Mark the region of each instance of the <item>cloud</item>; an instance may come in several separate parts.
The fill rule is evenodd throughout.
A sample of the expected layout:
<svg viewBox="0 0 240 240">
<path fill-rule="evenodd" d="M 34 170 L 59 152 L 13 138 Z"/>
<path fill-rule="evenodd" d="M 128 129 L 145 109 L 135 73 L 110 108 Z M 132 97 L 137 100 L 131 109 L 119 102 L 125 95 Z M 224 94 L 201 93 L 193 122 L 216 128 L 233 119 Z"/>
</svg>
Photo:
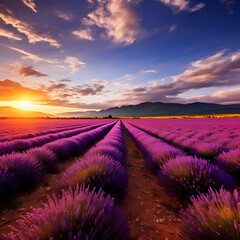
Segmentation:
<svg viewBox="0 0 240 240">
<path fill-rule="evenodd" d="M 51 64 L 54 64 L 54 66 L 63 70 L 66 71 L 70 68 L 70 72 L 71 74 L 75 73 L 81 68 L 85 65 L 85 63 L 81 61 L 78 60 L 78 58 L 69 56 L 65 57 L 65 59 L 64 60 L 50 59 L 43 58 L 38 56 L 34 54 L 32 54 L 24 50 L 12 47 L 9 46 L 8 48 L 17 52 L 23 55 L 22 59 L 30 59 L 36 62 L 43 62 Z"/>
<path fill-rule="evenodd" d="M 68 79 L 63 79 L 59 80 L 59 82 L 72 82 L 72 80 Z"/>
<path fill-rule="evenodd" d="M 71 33 L 76 36 L 77 36 L 78 39 L 87 40 L 94 41 L 94 39 L 92 35 L 91 29 L 89 27 L 88 29 L 76 30 Z"/>
<path fill-rule="evenodd" d="M 55 13 L 58 17 L 67 21 L 68 21 L 72 20 L 74 16 L 72 15 L 74 14 L 64 12 L 59 10 L 55 11 Z"/>
<path fill-rule="evenodd" d="M 142 32 L 140 25 L 140 20 L 135 11 L 133 1 L 129 0 L 114 0 L 110 1 L 106 0 L 97 1 L 97 6 L 95 10 L 89 13 L 85 19 L 84 19 L 83 23 L 88 26 L 97 26 L 105 30 L 107 38 L 111 39 L 114 43 L 126 45 L 130 45 L 139 37 Z"/>
<path fill-rule="evenodd" d="M 36 28 L 35 28 L 28 23 L 24 21 L 22 21 L 14 17 L 15 16 L 7 15 L 5 14 L 0 12 L 0 19 L 1 19 L 7 24 L 11 25 L 15 28 L 21 33 L 25 34 L 27 37 L 30 43 L 42 42 L 46 42 L 50 44 L 50 45 L 58 48 L 61 47 L 61 44 L 56 40 L 46 35 L 47 34 L 37 33 L 37 32 Z"/>
<path fill-rule="evenodd" d="M 167 6 L 171 7 L 173 9 L 177 12 L 183 11 L 194 12 L 201 10 L 205 5 L 204 3 L 194 4 L 190 4 L 192 3 L 188 0 L 155 0 L 162 3 Z"/>
<path fill-rule="evenodd" d="M 142 87 L 138 87 L 131 90 L 134 92 L 145 92 L 146 90 L 146 88 Z"/>
<path fill-rule="evenodd" d="M 85 65 L 85 63 L 81 61 L 78 60 L 78 58 L 74 57 L 67 56 L 64 61 L 64 62 L 68 64 L 71 70 L 71 72 L 69 73 L 73 74 L 75 73 Z"/>
<path fill-rule="evenodd" d="M 195 97 L 186 99 L 186 101 L 194 102 L 198 101 L 201 102 L 205 102 L 223 104 L 240 104 L 240 96 L 239 91 L 240 93 L 240 87 L 226 90 L 220 90 L 216 92 L 211 95 Z"/>
<path fill-rule="evenodd" d="M 36 3 L 35 5 L 34 0 L 22 0 L 23 3 L 33 11 L 36 13 L 37 13 L 36 7 Z"/>
<path fill-rule="evenodd" d="M 58 96 L 63 93 L 65 94 L 69 94 L 71 97 L 72 98 L 76 97 L 81 96 L 98 95 L 101 94 L 105 87 L 104 85 L 100 84 L 86 84 L 70 86 L 65 83 L 52 81 L 51 80 L 50 85 L 46 86 L 47 85 L 41 84 L 38 86 L 40 87 L 39 89 L 49 92 L 53 93 Z"/>
<path fill-rule="evenodd" d="M 150 69 L 146 70 L 141 70 L 140 73 L 157 73 L 157 71 L 153 69 Z"/>
<path fill-rule="evenodd" d="M 6 38 L 20 41 L 21 40 L 23 39 L 13 33 L 7 30 L 0 28 L 0 36 L 6 37 Z"/>
<path fill-rule="evenodd" d="M 30 59 L 37 62 L 44 62 L 54 64 L 54 63 L 58 63 L 58 61 L 54 59 L 50 60 L 52 59 L 48 59 L 42 58 L 34 54 L 32 54 L 24 50 L 17 48 L 11 47 L 9 46 L 8 48 L 22 54 L 24 56 L 21 58 L 26 59 Z"/>
<path fill-rule="evenodd" d="M 176 76 L 172 76 L 172 82 L 168 83 L 155 83 L 149 88 L 144 91 L 139 91 L 135 89 L 130 89 L 126 91 L 128 92 L 122 94 L 123 99 L 130 99 L 135 102 L 152 101 L 175 102 L 179 102 L 194 101 L 194 99 L 184 99 L 178 96 L 192 90 L 197 89 L 201 89 L 213 87 L 223 87 L 236 86 L 240 84 L 239 80 L 240 78 L 240 50 L 227 55 L 225 51 L 221 51 L 212 56 L 195 61 L 190 64 L 189 68 L 182 73 Z M 212 102 L 218 101 L 217 98 L 218 97 L 225 92 L 219 91 L 216 95 L 213 94 L 211 98 L 203 96 L 200 100 L 207 99 Z M 234 99 L 230 97 L 233 91 L 229 91 L 227 95 L 229 99 L 227 101 L 234 100 Z M 199 100 L 195 98 L 195 102 Z M 237 90 L 233 92 L 236 94 Z"/>
<path fill-rule="evenodd" d="M 21 66 L 18 72 L 21 75 L 25 77 L 32 76 L 40 77 L 44 77 L 49 76 L 38 71 L 34 70 L 32 66 Z"/>
<path fill-rule="evenodd" d="M 233 6 L 235 4 L 235 0 L 220 0 L 221 3 L 226 4 L 226 7 L 229 14 L 233 14 L 234 13 Z"/>
<path fill-rule="evenodd" d="M 45 100 L 46 98 L 46 94 L 42 91 L 25 87 L 23 86 L 19 83 L 11 80 L 6 79 L 2 81 L 0 81 L 0 101 L 19 101 L 24 100 L 41 102 Z"/>
<path fill-rule="evenodd" d="M 168 31 L 169 33 L 175 31 L 177 27 L 177 26 L 178 25 L 174 24 L 170 26 Z"/>
<path fill-rule="evenodd" d="M 198 89 L 200 88 L 216 86 L 230 86 L 234 85 L 239 84 L 240 72 L 240 50 L 230 54 L 225 54 L 225 51 L 221 51 L 212 56 L 192 62 L 189 68 L 181 74 L 173 77 L 175 83 L 182 87 L 187 89 L 190 88 Z"/>
</svg>

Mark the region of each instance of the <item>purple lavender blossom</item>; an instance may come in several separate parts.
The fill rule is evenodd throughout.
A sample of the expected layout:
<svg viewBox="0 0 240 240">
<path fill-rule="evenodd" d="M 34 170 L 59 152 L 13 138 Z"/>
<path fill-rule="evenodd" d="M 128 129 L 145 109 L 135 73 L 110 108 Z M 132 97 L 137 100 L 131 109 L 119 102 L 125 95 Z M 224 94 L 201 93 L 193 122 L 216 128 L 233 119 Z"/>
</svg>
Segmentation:
<svg viewBox="0 0 240 240">
<path fill-rule="evenodd" d="M 50 171 L 54 170 L 55 166 L 57 163 L 57 158 L 56 154 L 49 150 L 44 147 L 39 147 L 41 148 L 36 148 L 28 150 L 27 153 L 27 154 L 31 155 L 34 159 L 43 165 L 47 170 L 48 171 L 52 172 Z"/>
<path fill-rule="evenodd" d="M 235 149 L 237 150 L 230 150 L 228 153 L 224 152 L 217 157 L 215 163 L 220 167 L 228 172 L 237 179 L 238 182 L 240 182 L 240 149 Z"/>
<path fill-rule="evenodd" d="M 119 197 L 123 195 L 126 191 L 128 184 L 128 177 L 125 169 L 116 161 L 108 155 L 100 155 L 96 154 L 87 155 L 83 158 L 79 159 L 79 161 L 71 166 L 66 170 L 62 176 L 61 180 L 57 183 L 57 187 L 61 192 L 61 189 L 67 189 L 70 187 L 74 189 L 79 185 L 82 185 L 91 189 L 95 188 L 98 190 L 101 188 L 107 195 L 109 194 L 113 197 Z"/>
<path fill-rule="evenodd" d="M 125 166 L 126 164 L 126 160 L 124 154 L 117 149 L 117 148 L 110 146 L 98 146 L 97 144 L 97 146 L 90 149 L 87 154 L 88 156 L 95 155 L 109 155 L 113 160 L 118 162 L 122 165 Z"/>
<path fill-rule="evenodd" d="M 192 195 L 194 196 L 200 193 L 206 193 L 210 188 L 218 190 L 222 188 L 222 187 L 227 190 L 233 190 L 236 185 L 235 181 L 232 177 L 216 166 L 212 164 L 205 160 L 200 159 L 187 156 L 188 157 L 180 157 L 171 160 L 164 164 L 161 169 L 158 173 L 158 181 L 159 185 L 163 187 L 168 194 L 179 194 L 183 197 L 187 198 Z"/>
<path fill-rule="evenodd" d="M 130 230 L 129 229 L 124 221 L 125 215 L 121 213 L 120 207 L 114 205 L 113 199 L 108 196 L 105 199 L 103 191 L 96 192 L 94 191 L 91 192 L 87 189 L 80 189 L 78 188 L 74 192 L 70 190 L 62 192 L 62 197 L 58 199 L 55 195 L 53 199 L 49 198 L 49 204 L 44 204 L 43 208 L 33 209 L 19 220 L 17 221 L 18 225 L 17 228 L 11 226 L 12 232 L 3 235 L 3 239 L 8 240 L 18 239 L 25 240 L 38 240 L 42 239 L 67 240 L 83 240 L 87 239 L 106 240 L 125 240 L 130 239 L 129 234 Z"/>
<path fill-rule="evenodd" d="M 22 185 L 26 186 L 36 181 L 44 175 L 46 170 L 45 169 L 42 164 L 37 161 L 31 156 L 26 153 L 14 153 L 10 155 L 5 155 L 0 158 L 0 169 L 6 168 L 8 172 L 13 174 L 15 179 Z"/>
<path fill-rule="evenodd" d="M 230 192 L 222 189 L 218 192 L 210 189 L 208 194 L 200 194 L 197 198 L 191 197 L 192 204 L 185 210 L 181 210 L 180 213 L 182 220 L 182 225 L 180 228 L 180 237 L 187 240 L 191 239 L 198 240 L 240 240 L 240 198 L 236 189 L 233 194 Z"/>
</svg>

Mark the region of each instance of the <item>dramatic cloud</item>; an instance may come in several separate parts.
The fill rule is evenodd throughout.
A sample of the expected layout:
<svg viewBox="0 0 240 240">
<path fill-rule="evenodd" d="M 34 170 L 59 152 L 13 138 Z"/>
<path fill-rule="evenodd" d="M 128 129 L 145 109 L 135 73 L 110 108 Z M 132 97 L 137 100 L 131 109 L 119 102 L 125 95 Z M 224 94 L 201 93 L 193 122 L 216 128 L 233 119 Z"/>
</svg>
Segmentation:
<svg viewBox="0 0 240 240">
<path fill-rule="evenodd" d="M 35 5 L 34 0 L 22 0 L 23 3 L 33 11 L 36 13 L 37 13 L 36 7 L 36 3 Z"/>
<path fill-rule="evenodd" d="M 224 104 L 239 104 L 240 102 L 240 96 L 239 91 L 240 93 L 240 87 L 226 90 L 221 90 L 214 93 L 212 95 L 206 96 L 195 97 L 186 99 L 185 101 L 195 102 L 197 101 L 202 102 L 206 102 Z"/>
<path fill-rule="evenodd" d="M 212 87 L 221 87 L 236 86 L 240 84 L 239 80 L 240 78 L 240 52 L 236 52 L 229 54 L 227 54 L 223 51 L 212 56 L 192 62 L 189 68 L 181 74 L 177 76 L 172 77 L 173 81 L 169 83 L 160 83 L 162 84 L 154 83 L 149 89 L 142 88 L 128 89 L 126 93 L 122 94 L 123 98 L 127 99 L 128 98 L 135 102 L 152 101 L 177 102 L 185 102 L 185 99 L 178 97 L 180 94 L 184 94 L 190 90 L 207 88 Z M 220 91 L 212 95 L 212 97 L 203 97 L 196 99 L 186 99 L 188 101 L 193 101 L 208 100 L 212 102 L 224 102 L 234 100 L 234 96 L 233 98 L 229 97 L 233 94 L 233 91 L 236 96 L 237 91 L 230 90 L 232 91 Z M 223 100 L 220 95 L 224 96 L 223 93 L 227 94 L 225 98 L 228 100 Z"/>
<path fill-rule="evenodd" d="M 73 35 L 77 36 L 78 39 L 87 40 L 94 41 L 94 39 L 92 35 L 91 29 L 89 28 L 87 29 L 77 30 L 72 32 Z"/>
<path fill-rule="evenodd" d="M 38 71 L 34 70 L 32 66 L 21 66 L 18 72 L 21 75 L 25 77 L 29 76 L 44 77 L 49 76 Z"/>
<path fill-rule="evenodd" d="M 6 38 L 15 40 L 19 40 L 19 41 L 23 39 L 13 33 L 7 30 L 0 28 L 0 36 L 6 37 Z"/>
<path fill-rule="evenodd" d="M 73 14 L 69 13 L 66 13 L 58 10 L 56 11 L 55 12 L 55 13 L 58 17 L 67 21 L 69 21 L 73 19 Z"/>
<path fill-rule="evenodd" d="M 65 58 L 64 62 L 68 64 L 71 70 L 72 75 L 73 74 L 75 73 L 85 65 L 85 63 L 81 61 L 80 61 L 75 57 L 69 57 L 69 56 Z"/>
<path fill-rule="evenodd" d="M 198 11 L 204 7 L 206 5 L 203 3 L 195 4 L 191 4 L 191 1 L 187 0 L 155 0 L 162 3 L 167 6 L 171 7 L 172 8 L 176 11 L 178 12 L 181 11 L 185 11 L 194 12 Z"/>
<path fill-rule="evenodd" d="M 97 5 L 96 9 L 88 14 L 87 18 L 84 19 L 84 24 L 89 26 L 93 26 L 95 25 L 101 28 L 105 29 L 108 38 L 112 39 L 113 42 L 118 44 L 129 45 L 133 43 L 137 38 L 142 31 L 140 27 L 140 20 L 135 12 L 134 5 L 133 1 L 127 0 L 113 0 L 111 1 L 105 0 L 95 2 Z"/>
<path fill-rule="evenodd" d="M 234 85 L 239 84 L 240 72 L 240 51 L 235 52 L 231 54 L 226 55 L 224 51 L 221 51 L 210 57 L 193 62 L 190 64 L 190 68 L 185 71 L 181 74 L 173 77 L 174 83 L 183 88 L 188 89 L 194 88 L 195 89 L 214 86 L 230 86 Z"/>
<path fill-rule="evenodd" d="M 81 96 L 100 95 L 103 91 L 105 87 L 101 84 L 86 84 L 70 86 L 65 83 L 52 81 L 51 80 L 50 85 L 38 84 L 40 90 L 43 91 L 49 92 L 53 94 L 58 97 L 64 93 L 64 94 L 68 94 L 72 98 Z"/>
<path fill-rule="evenodd" d="M 21 84 L 15 81 L 6 79 L 0 82 L 0 101 L 23 101 L 25 100 L 34 102 L 39 104 L 53 106 L 72 107 L 76 108 L 95 109 L 101 108 L 107 106 L 102 103 L 84 103 L 80 101 L 80 97 L 85 96 L 94 96 L 101 95 L 104 90 L 105 86 L 100 84 L 84 84 L 80 85 L 70 86 L 64 83 L 60 83 L 53 81 L 49 81 L 49 84 L 36 83 L 31 87 L 25 87 Z"/>
<path fill-rule="evenodd" d="M 37 29 L 32 26 L 28 23 L 20 20 L 11 15 L 8 15 L 0 12 L 0 19 L 1 19 L 7 24 L 11 25 L 15 28 L 21 33 L 25 34 L 27 37 L 30 43 L 43 42 L 47 42 L 52 46 L 59 48 L 61 46 L 58 42 L 58 41 L 50 37 L 45 34 L 39 33 L 37 33 Z"/>
<path fill-rule="evenodd" d="M 0 81 L 0 101 L 17 101 L 24 100 L 26 99 L 30 101 L 34 101 L 41 102 L 45 100 L 46 96 L 46 94 L 42 91 L 25 87 L 20 84 L 20 83 L 6 79 L 2 81 Z"/>
</svg>

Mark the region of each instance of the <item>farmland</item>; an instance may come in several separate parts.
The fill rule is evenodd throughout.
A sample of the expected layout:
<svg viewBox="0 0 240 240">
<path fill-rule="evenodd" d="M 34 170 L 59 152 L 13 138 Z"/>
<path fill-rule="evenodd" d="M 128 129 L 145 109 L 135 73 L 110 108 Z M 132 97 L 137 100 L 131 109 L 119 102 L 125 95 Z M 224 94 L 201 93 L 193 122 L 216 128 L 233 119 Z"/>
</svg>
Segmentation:
<svg viewBox="0 0 240 240">
<path fill-rule="evenodd" d="M 55 239 L 137 239 L 141 240 L 206 239 L 240 239 L 240 198 L 238 193 L 240 180 L 240 122 L 238 118 L 200 119 L 72 119 L 0 119 L 0 239 Z"/>
</svg>

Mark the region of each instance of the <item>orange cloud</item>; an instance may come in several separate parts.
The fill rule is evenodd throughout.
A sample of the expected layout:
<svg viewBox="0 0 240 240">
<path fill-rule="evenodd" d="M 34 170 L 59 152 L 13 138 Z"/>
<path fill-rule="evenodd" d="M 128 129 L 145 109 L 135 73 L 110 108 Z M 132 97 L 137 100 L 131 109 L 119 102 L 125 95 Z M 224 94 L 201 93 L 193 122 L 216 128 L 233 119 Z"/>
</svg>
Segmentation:
<svg viewBox="0 0 240 240">
<path fill-rule="evenodd" d="M 176 10 L 177 12 L 182 11 L 186 11 L 193 12 L 198 11 L 204 7 L 206 5 L 203 3 L 194 4 L 193 7 L 191 3 L 189 0 L 155 0 L 161 2 L 165 5 L 170 7 Z"/>
<path fill-rule="evenodd" d="M 36 13 L 37 13 L 36 7 L 36 3 L 35 5 L 34 0 L 22 0 L 23 3 L 33 11 Z"/>
<path fill-rule="evenodd" d="M 0 36 L 6 37 L 6 38 L 20 41 L 21 40 L 23 39 L 13 33 L 5 29 L 0 28 Z"/>
<path fill-rule="evenodd" d="M 23 86 L 19 83 L 8 79 L 4 79 L 6 80 L 0 81 L 0 101 L 19 101 L 27 99 L 28 101 L 39 102 L 46 100 L 47 94 L 40 90 L 37 90 L 29 88 Z"/>
</svg>

